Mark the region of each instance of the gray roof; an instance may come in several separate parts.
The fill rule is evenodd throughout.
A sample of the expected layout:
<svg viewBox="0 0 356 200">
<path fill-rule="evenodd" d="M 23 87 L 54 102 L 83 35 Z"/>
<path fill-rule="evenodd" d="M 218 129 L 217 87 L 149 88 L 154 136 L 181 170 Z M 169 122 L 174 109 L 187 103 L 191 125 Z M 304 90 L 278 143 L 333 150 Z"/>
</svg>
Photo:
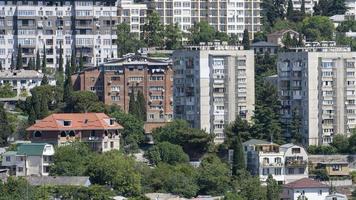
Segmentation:
<svg viewBox="0 0 356 200">
<path fill-rule="evenodd" d="M 348 163 L 348 155 L 309 155 L 308 158 L 310 162 L 317 164 L 317 163 L 334 164 L 343 164 Z"/>
<path fill-rule="evenodd" d="M 278 47 L 278 45 L 276 44 L 264 41 L 258 41 L 260 42 L 256 42 L 252 44 L 251 43 L 251 47 Z"/>
<path fill-rule="evenodd" d="M 17 155 L 17 152 L 15 151 L 8 151 L 2 154 L 4 156 L 12 156 Z"/>
<path fill-rule="evenodd" d="M 260 145 L 275 144 L 267 141 L 256 139 L 251 139 L 243 143 L 243 145 Z"/>
<path fill-rule="evenodd" d="M 89 178 L 90 177 L 84 176 L 28 176 L 30 177 L 26 177 L 26 178 L 30 184 L 35 186 L 42 185 L 64 185 L 79 186 L 83 186 L 87 187 L 91 185 Z"/>
<path fill-rule="evenodd" d="M 0 79 L 31 79 L 35 78 L 38 79 L 42 79 L 43 75 L 43 74 L 37 71 L 33 70 L 26 70 L 22 69 L 20 70 L 1 70 L 0 73 Z"/>
</svg>

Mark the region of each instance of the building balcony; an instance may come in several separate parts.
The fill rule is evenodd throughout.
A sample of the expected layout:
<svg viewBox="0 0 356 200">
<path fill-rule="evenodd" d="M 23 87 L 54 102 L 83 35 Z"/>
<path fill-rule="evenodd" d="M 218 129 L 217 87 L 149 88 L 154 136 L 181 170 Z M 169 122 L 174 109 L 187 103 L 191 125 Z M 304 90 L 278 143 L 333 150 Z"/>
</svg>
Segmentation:
<svg viewBox="0 0 356 200">
<path fill-rule="evenodd" d="M 283 163 L 267 163 L 263 162 L 261 165 L 261 167 L 265 167 L 263 168 L 270 167 L 274 167 L 272 168 L 279 167 L 283 167 Z"/>
<path fill-rule="evenodd" d="M 290 168 L 295 167 L 297 168 L 302 167 L 306 167 L 308 163 L 307 162 L 306 160 L 286 160 L 285 165 L 285 166 Z"/>
</svg>

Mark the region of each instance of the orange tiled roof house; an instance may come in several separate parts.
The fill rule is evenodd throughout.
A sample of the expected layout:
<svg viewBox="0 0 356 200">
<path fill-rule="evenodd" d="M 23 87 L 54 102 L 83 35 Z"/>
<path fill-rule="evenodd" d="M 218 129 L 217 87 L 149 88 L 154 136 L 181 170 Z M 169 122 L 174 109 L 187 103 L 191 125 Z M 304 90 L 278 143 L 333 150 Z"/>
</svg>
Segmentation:
<svg viewBox="0 0 356 200">
<path fill-rule="evenodd" d="M 56 145 L 60 145 L 75 141 L 86 142 L 94 151 L 103 152 L 120 148 L 120 131 L 124 128 L 112 118 L 103 113 L 61 113 L 59 114 L 53 114 L 41 120 L 36 121 L 36 123 L 28 128 L 27 131 L 32 142 L 44 142 Z"/>
</svg>

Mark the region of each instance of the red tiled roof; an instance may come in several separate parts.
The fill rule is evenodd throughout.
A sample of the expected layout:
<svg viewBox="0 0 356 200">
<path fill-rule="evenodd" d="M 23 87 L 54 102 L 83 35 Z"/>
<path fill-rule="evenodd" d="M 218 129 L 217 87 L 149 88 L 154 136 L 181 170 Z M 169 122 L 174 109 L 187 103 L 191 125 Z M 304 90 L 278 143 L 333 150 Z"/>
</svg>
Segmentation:
<svg viewBox="0 0 356 200">
<path fill-rule="evenodd" d="M 283 185 L 283 187 L 288 188 L 294 189 L 301 188 L 328 188 L 329 186 L 325 184 L 319 182 L 315 180 L 307 178 L 303 178 L 296 181 Z"/>
<path fill-rule="evenodd" d="M 65 130 L 91 130 L 114 129 L 124 129 L 121 125 L 116 122 L 112 125 L 109 124 L 110 120 L 110 117 L 103 113 L 61 113 L 57 114 L 53 114 L 37 122 L 26 130 L 31 131 L 39 130 L 44 131 L 44 130 L 48 131 Z M 63 120 L 67 121 L 71 121 L 71 126 L 63 126 Z"/>
</svg>

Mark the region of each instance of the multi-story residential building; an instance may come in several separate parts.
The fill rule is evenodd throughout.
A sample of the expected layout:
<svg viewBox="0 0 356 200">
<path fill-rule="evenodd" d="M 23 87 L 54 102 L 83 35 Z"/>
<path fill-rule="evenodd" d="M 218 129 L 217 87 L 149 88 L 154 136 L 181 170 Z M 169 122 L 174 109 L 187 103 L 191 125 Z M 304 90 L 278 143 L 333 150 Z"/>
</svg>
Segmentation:
<svg viewBox="0 0 356 200">
<path fill-rule="evenodd" d="M 347 11 L 345 13 L 345 18 L 348 20 L 355 20 L 356 12 L 356 1 L 354 0 L 346 0 L 345 2 L 346 8 L 347 6 Z"/>
<path fill-rule="evenodd" d="M 216 1 L 194 0 L 150 0 L 152 1 L 147 1 L 149 10 L 156 10 L 159 14 L 161 18 L 161 21 L 164 25 L 169 24 L 178 24 L 181 29 L 186 32 L 196 23 L 202 21 L 206 21 L 218 31 L 225 32 L 229 34 L 237 34 L 241 40 L 242 39 L 244 28 L 249 31 L 251 38 L 253 38 L 254 33 L 260 31 L 261 25 L 260 19 L 261 19 L 260 11 L 261 11 L 260 5 L 261 1 L 257 0 L 248 1 L 244 0 L 226 0 Z"/>
<path fill-rule="evenodd" d="M 173 53 L 174 83 L 174 114 L 175 118 L 185 119 L 190 123 L 192 127 L 204 129 L 208 132 L 216 135 L 215 142 L 224 142 L 224 126 L 233 121 L 239 116 L 249 121 L 254 111 L 255 96 L 254 79 L 254 54 L 253 50 L 242 50 L 242 47 L 221 45 L 216 43 L 215 45 L 199 46 L 192 46 L 182 50 L 178 50 Z"/>
<path fill-rule="evenodd" d="M 77 57 L 82 54 L 85 66 L 95 65 L 102 62 L 108 58 L 116 57 L 117 52 L 116 37 L 116 30 L 115 26 L 118 22 L 118 11 L 117 2 L 109 0 L 97 1 L 91 1 L 87 0 L 81 1 L 60 0 L 54 1 L 47 0 L 35 1 L 21 1 L 8 0 L 0 2 L 0 61 L 5 68 L 9 68 L 11 63 L 11 58 L 17 56 L 17 48 L 21 45 L 23 56 L 23 62 L 26 66 L 30 58 L 34 58 L 39 50 L 42 59 L 45 48 L 47 65 L 50 68 L 58 67 L 59 61 L 59 49 L 61 43 L 63 49 L 64 61 L 68 60 L 74 49 Z"/>
<path fill-rule="evenodd" d="M 243 143 L 247 168 L 251 173 L 253 175 L 259 176 L 262 183 L 265 183 L 268 177 L 268 175 L 272 175 L 275 180 L 280 184 L 288 183 L 299 179 L 308 177 L 308 168 L 307 163 L 308 157 L 306 151 L 302 147 L 295 145 L 291 144 L 287 144 L 280 146 L 271 142 L 260 140 L 252 139 Z"/>
<path fill-rule="evenodd" d="M 136 96 L 138 91 L 142 92 L 146 101 L 147 122 L 152 123 L 152 124 L 146 126 L 154 126 L 153 124 L 171 121 L 173 113 L 173 75 L 172 64 L 170 60 L 164 60 L 144 57 L 137 55 L 130 55 L 123 58 L 111 60 L 99 66 L 99 68 L 88 69 L 72 77 L 75 90 L 90 91 L 96 93 L 100 100 L 107 105 L 112 105 L 114 104 L 119 106 L 128 113 L 129 109 L 130 95 L 133 91 Z"/>
<path fill-rule="evenodd" d="M 130 25 L 130 31 L 139 37 L 140 37 L 144 29 L 144 26 L 147 20 L 146 21 L 147 15 L 147 6 L 146 4 L 142 4 L 134 3 L 133 0 L 122 0 L 124 1 L 119 1 L 118 11 L 119 23 L 126 23 Z"/>
<path fill-rule="evenodd" d="M 356 60 L 356 52 L 351 52 L 349 47 L 338 47 L 334 45 L 323 44 L 321 45 L 293 49 L 297 52 L 290 52 L 280 53 L 278 57 L 278 80 L 279 94 L 282 106 L 281 114 L 283 122 L 288 128 L 292 118 L 293 112 L 298 113 L 301 119 L 301 125 L 300 129 L 303 137 L 303 143 L 309 145 L 319 145 L 331 143 L 334 134 L 342 134 L 349 135 L 351 130 L 356 127 L 356 96 L 355 92 L 356 88 L 355 82 Z M 287 130 L 286 137 L 290 137 L 290 130 Z"/>
<path fill-rule="evenodd" d="M 121 148 L 120 147 L 120 132 L 122 131 L 123 127 L 112 118 L 103 113 L 63 113 L 59 114 L 53 114 L 41 120 L 36 121 L 36 123 L 28 128 L 27 131 L 32 142 L 44 142 L 56 145 L 61 145 L 76 141 L 85 142 L 95 151 L 103 152 Z"/>
<path fill-rule="evenodd" d="M 0 70 L 0 85 L 2 85 L 9 84 L 17 94 L 17 97 L 25 97 L 29 95 L 30 95 L 30 90 L 35 87 L 41 85 L 42 77 L 43 79 L 43 74 L 34 70 L 25 70 L 21 69 L 23 70 Z M 49 85 L 55 85 L 56 83 L 55 79 L 50 76 L 48 77 Z"/>
<path fill-rule="evenodd" d="M 314 12 L 314 6 L 320 1 L 318 0 L 304 0 L 305 12 L 311 14 Z M 292 0 L 293 5 L 293 9 L 296 10 L 300 11 L 301 10 L 301 6 L 303 2 L 303 0 Z"/>
<path fill-rule="evenodd" d="M 53 145 L 44 143 L 30 143 L 28 144 L 21 144 L 17 147 L 17 151 L 11 151 L 5 153 L 2 159 L 2 166 L 10 168 L 10 170 L 15 169 L 15 176 L 30 176 L 34 175 L 39 176 L 49 176 L 49 168 L 53 161 L 54 149 Z"/>
</svg>

